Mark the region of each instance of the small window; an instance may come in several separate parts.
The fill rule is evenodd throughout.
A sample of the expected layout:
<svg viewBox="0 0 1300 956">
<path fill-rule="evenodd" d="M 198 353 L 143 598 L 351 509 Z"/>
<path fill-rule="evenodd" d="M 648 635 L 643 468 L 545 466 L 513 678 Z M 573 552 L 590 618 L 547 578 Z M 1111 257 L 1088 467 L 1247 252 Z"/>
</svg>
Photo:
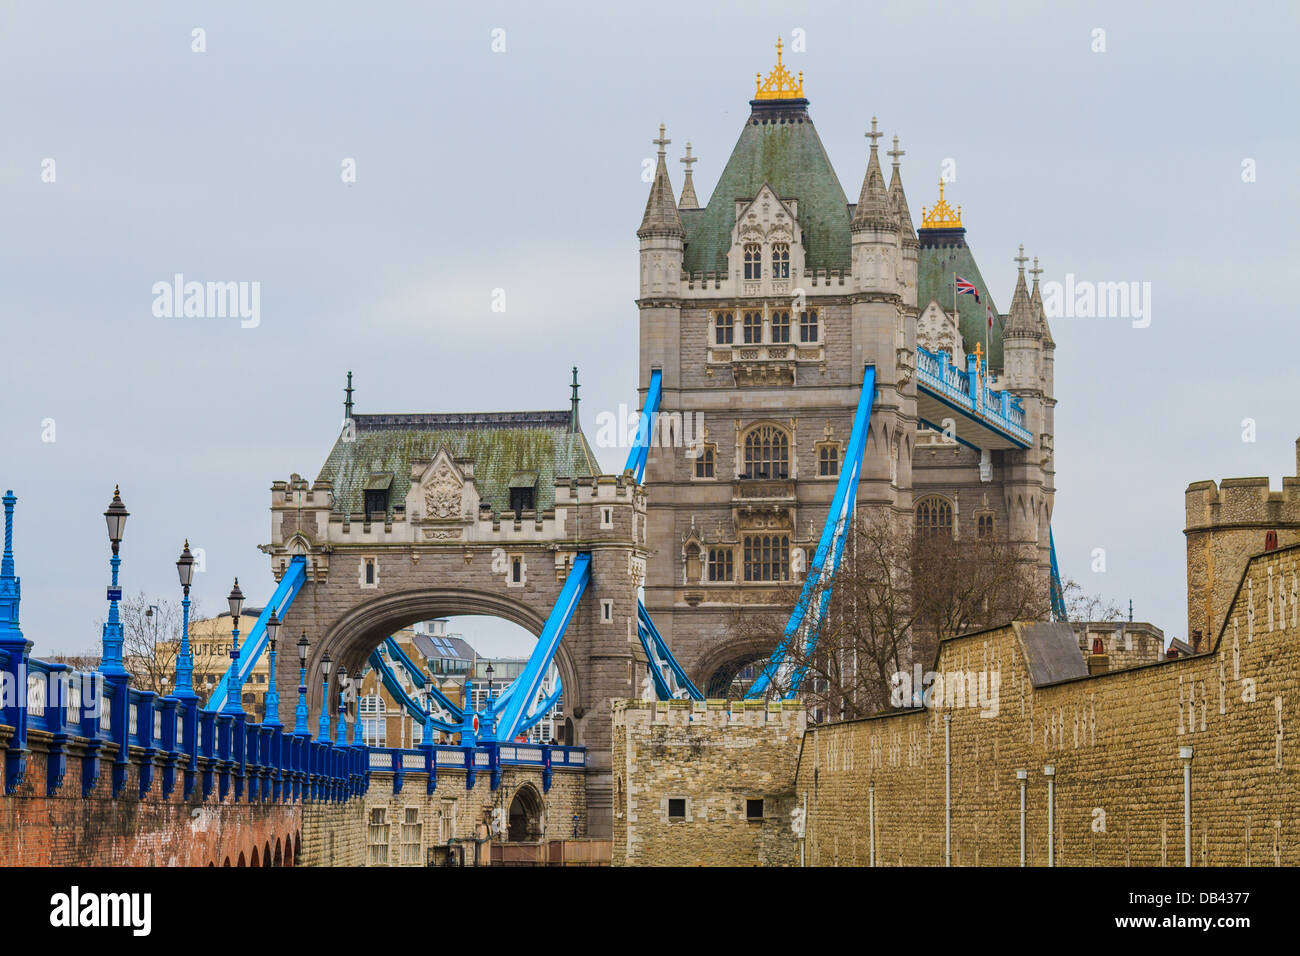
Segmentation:
<svg viewBox="0 0 1300 956">
<path fill-rule="evenodd" d="M 819 476 L 828 477 L 838 475 L 839 459 L 839 449 L 837 445 L 831 444 L 819 445 L 819 458 L 818 462 Z"/>
<path fill-rule="evenodd" d="M 603 623 L 611 623 L 613 619 L 612 613 L 613 609 L 613 602 L 609 599 L 602 599 L 601 604 L 601 619 Z"/>
<path fill-rule="evenodd" d="M 761 278 L 761 249 L 759 244 L 755 243 L 745 244 L 744 251 L 744 278 L 748 280 L 756 280 Z"/>
<path fill-rule="evenodd" d="M 732 580 L 734 575 L 734 554 L 731 549 L 711 548 L 709 552 L 708 580 L 712 582 L 727 582 Z"/>
<path fill-rule="evenodd" d="M 373 515 L 382 515 L 387 513 L 389 492 L 385 490 L 365 490 L 364 495 L 364 509 L 368 519 Z"/>
<path fill-rule="evenodd" d="M 532 510 L 534 507 L 534 489 L 530 488 L 514 488 L 510 490 L 510 509 L 516 513 L 516 520 L 520 517 L 522 511 L 527 510 Z"/>
<path fill-rule="evenodd" d="M 772 249 L 772 278 L 781 279 L 789 277 L 789 265 L 790 259 L 788 243 L 774 243 Z"/>
<path fill-rule="evenodd" d="M 994 532 L 994 516 L 991 514 L 980 514 L 977 519 L 977 533 L 979 538 L 984 538 L 991 537 Z"/>
<path fill-rule="evenodd" d="M 670 821 L 684 821 L 686 817 L 686 800 L 683 798 L 670 798 L 668 801 L 668 817 Z"/>
<path fill-rule="evenodd" d="M 762 313 L 754 311 L 743 313 L 743 344 L 760 344 L 762 340 Z"/>
<path fill-rule="evenodd" d="M 818 317 L 816 310 L 800 312 L 800 343 L 816 343 L 819 339 Z"/>
<path fill-rule="evenodd" d="M 746 799 L 746 820 L 762 820 L 764 815 L 764 800 L 760 798 L 758 799 Z"/>
<path fill-rule="evenodd" d="M 608 507 L 601 507 L 601 528 L 612 528 L 613 522 L 612 508 Z"/>
<path fill-rule="evenodd" d="M 515 556 L 511 562 L 511 574 L 512 582 L 517 584 L 522 582 L 522 558 Z"/>
<path fill-rule="evenodd" d="M 375 570 L 374 559 L 367 558 L 365 562 L 365 584 L 375 584 Z"/>
<path fill-rule="evenodd" d="M 715 345 L 728 345 L 734 343 L 734 312 L 718 312 L 715 316 Z"/>
<path fill-rule="evenodd" d="M 715 458 L 715 446 L 706 443 L 695 460 L 695 478 L 708 479 L 714 478 Z"/>
<path fill-rule="evenodd" d="M 772 321 L 771 342 L 776 343 L 788 343 L 790 339 L 790 313 L 786 310 L 777 310 L 772 313 Z"/>
</svg>

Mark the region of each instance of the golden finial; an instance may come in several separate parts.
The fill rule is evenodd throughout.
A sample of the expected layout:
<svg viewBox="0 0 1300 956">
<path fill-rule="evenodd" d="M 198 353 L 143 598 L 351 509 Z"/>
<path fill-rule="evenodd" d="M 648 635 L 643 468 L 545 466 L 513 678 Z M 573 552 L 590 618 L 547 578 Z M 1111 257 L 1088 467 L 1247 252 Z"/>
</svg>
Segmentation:
<svg viewBox="0 0 1300 956">
<path fill-rule="evenodd" d="M 777 63 L 765 81 L 760 73 L 756 73 L 756 100 L 787 99 L 800 99 L 804 97 L 802 71 L 798 73 L 797 80 L 782 63 L 783 43 L 779 37 L 777 47 L 778 57 Z"/>
<path fill-rule="evenodd" d="M 930 211 L 922 207 L 922 229 L 962 228 L 961 215 L 961 208 L 958 204 L 955 213 L 944 197 L 944 181 L 941 177 L 939 184 L 940 195 L 937 203 Z"/>
</svg>

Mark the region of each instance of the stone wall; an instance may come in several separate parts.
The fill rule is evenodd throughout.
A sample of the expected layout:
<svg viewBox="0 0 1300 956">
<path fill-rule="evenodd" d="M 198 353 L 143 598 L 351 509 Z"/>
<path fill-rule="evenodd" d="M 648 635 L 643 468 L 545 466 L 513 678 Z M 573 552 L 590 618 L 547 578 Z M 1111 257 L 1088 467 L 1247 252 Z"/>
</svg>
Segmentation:
<svg viewBox="0 0 1300 956">
<path fill-rule="evenodd" d="M 303 866 L 426 866 L 431 848 L 438 863 L 446 856 L 444 848 L 456 842 L 463 843 L 465 864 L 472 865 L 475 858 L 474 838 L 485 839 L 493 808 L 509 808 L 521 788 L 530 788 L 541 809 L 541 843 L 564 840 L 587 835 L 585 774 L 581 772 L 555 771 L 549 791 L 544 790 L 541 769 L 509 767 L 503 770 L 500 786 L 493 792 L 488 772 L 477 773 L 473 790 L 466 790 L 464 773 L 440 768 L 434 793 L 427 792 L 427 777 L 422 773 L 405 773 L 401 793 L 393 793 L 393 777 L 390 773 L 371 772 L 369 790 L 362 798 L 343 804 L 308 804 L 303 811 Z M 486 866 L 490 856 L 486 843 L 480 847 L 479 861 Z"/>
<path fill-rule="evenodd" d="M 124 791 L 115 799 L 111 792 L 111 758 L 105 761 L 94 789 L 86 798 L 81 795 L 82 764 L 75 748 L 69 752 L 66 779 L 53 796 L 46 796 L 48 733 L 30 729 L 26 775 L 15 793 L 0 798 L 0 866 L 186 866 L 295 865 L 302 836 L 303 806 L 291 803 L 254 803 L 197 799 L 183 800 L 181 781 L 165 799 L 158 776 L 144 798 L 139 798 L 139 756 L 134 751 Z"/>
<path fill-rule="evenodd" d="M 791 812 L 796 804 L 790 787 L 807 718 L 801 705 L 757 702 L 617 701 L 614 707 L 614 743 L 615 799 L 613 865 L 742 866 L 795 864 L 799 850 L 791 829 Z M 752 816 L 749 801 L 762 800 L 760 815 Z"/>
<path fill-rule="evenodd" d="M 1016 771 L 1026 770 L 1026 857 L 1031 866 L 1048 862 L 1048 764 L 1054 768 L 1054 853 L 1056 865 L 1182 865 L 1184 852 L 1182 747 L 1192 746 L 1192 861 L 1194 865 L 1300 865 L 1300 767 L 1288 736 L 1300 719 L 1300 604 L 1293 596 L 1300 579 L 1300 547 L 1253 557 L 1211 651 L 1190 657 L 1056 682 L 1037 680 L 1023 624 L 944 641 L 936 671 L 986 672 L 1001 677 L 996 716 L 982 716 L 978 708 L 947 706 L 815 728 L 806 736 L 793 792 L 808 801 L 807 855 L 810 865 L 869 865 L 907 865 L 942 865 L 945 860 L 945 718 L 951 717 L 952 861 L 953 865 L 1015 865 L 1019 862 L 1020 790 Z"/>
</svg>

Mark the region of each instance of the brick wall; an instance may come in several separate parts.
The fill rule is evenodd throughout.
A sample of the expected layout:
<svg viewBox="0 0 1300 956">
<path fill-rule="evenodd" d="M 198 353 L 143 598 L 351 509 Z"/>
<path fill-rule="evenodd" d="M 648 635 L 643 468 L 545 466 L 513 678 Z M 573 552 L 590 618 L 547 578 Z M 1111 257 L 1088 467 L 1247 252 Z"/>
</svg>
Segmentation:
<svg viewBox="0 0 1300 956">
<path fill-rule="evenodd" d="M 793 792 L 808 799 L 807 855 L 811 865 L 866 865 L 872 858 L 872 802 L 877 865 L 942 865 L 945 853 L 945 715 L 951 715 L 953 865 L 1017 865 L 1019 854 L 1019 768 L 1027 771 L 1026 853 L 1030 865 L 1046 865 L 1048 849 L 1046 764 L 1055 767 L 1054 853 L 1057 865 L 1182 865 L 1184 843 L 1182 746 L 1192 746 L 1193 861 L 1195 865 L 1300 865 L 1300 775 L 1294 748 L 1286 738 L 1300 719 L 1300 609 L 1290 594 L 1300 566 L 1300 547 L 1254 557 L 1226 615 L 1227 621 L 1212 650 L 1196 656 L 1035 687 L 1018 625 L 946 641 L 936 671 L 985 670 L 1001 674 L 998 716 L 983 717 L 973 708 L 942 708 L 815 728 L 805 739 Z"/>
<path fill-rule="evenodd" d="M 165 800 L 157 774 L 151 789 L 142 800 L 139 796 L 139 764 L 130 764 L 125 790 L 115 800 L 111 794 L 111 761 L 104 761 L 95 789 L 84 799 L 81 790 L 81 759 L 70 753 L 65 781 L 54 796 L 46 796 L 48 733 L 29 730 L 29 753 L 25 778 L 15 794 L 0 797 L 0 866 L 201 866 L 248 865 L 278 858 L 282 863 L 295 864 L 302 828 L 302 806 L 288 803 L 264 804 L 183 800 L 181 781 Z"/>
<path fill-rule="evenodd" d="M 711 701 L 706 703 L 617 701 L 614 710 L 614 742 L 615 804 L 613 865 L 789 865 L 797 861 L 798 849 L 792 834 L 790 813 L 794 806 L 791 782 L 807 716 L 799 705 Z M 761 817 L 749 817 L 749 800 L 763 800 Z M 681 818 L 669 813 L 680 799 Z"/>
</svg>

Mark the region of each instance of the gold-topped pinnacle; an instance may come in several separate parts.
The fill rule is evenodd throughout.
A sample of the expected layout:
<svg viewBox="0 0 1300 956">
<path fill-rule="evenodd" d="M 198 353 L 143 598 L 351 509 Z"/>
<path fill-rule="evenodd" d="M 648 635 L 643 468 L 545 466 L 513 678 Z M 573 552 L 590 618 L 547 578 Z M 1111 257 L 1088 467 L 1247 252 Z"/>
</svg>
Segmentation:
<svg viewBox="0 0 1300 956">
<path fill-rule="evenodd" d="M 783 41 L 778 37 L 777 47 L 778 57 L 777 64 L 764 81 L 761 73 L 756 73 L 756 100 L 791 99 L 800 99 L 804 98 L 802 71 L 798 73 L 797 80 L 782 63 Z"/>
<path fill-rule="evenodd" d="M 932 209 L 922 208 L 922 229 L 962 228 L 960 204 L 958 205 L 955 212 L 944 197 L 944 181 L 941 177 L 939 184 L 940 195 L 938 201 Z"/>
</svg>

